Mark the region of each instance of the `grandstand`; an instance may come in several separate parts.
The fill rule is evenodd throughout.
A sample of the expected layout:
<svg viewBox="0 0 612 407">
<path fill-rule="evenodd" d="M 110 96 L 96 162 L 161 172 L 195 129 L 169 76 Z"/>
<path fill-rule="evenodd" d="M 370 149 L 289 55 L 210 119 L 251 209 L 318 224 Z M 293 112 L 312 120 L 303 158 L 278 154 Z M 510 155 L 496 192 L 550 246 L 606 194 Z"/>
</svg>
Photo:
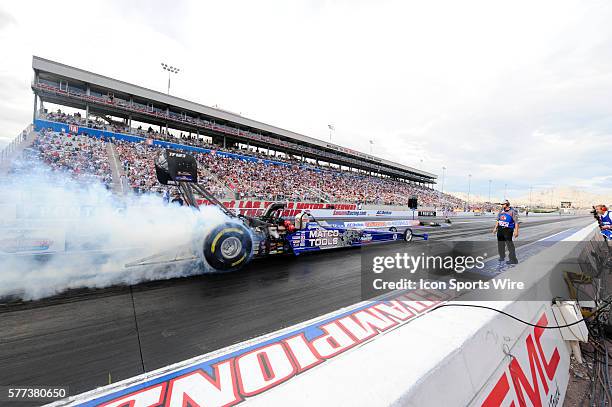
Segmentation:
<svg viewBox="0 0 612 407">
<path fill-rule="evenodd" d="M 406 206 L 410 197 L 417 196 L 421 207 L 438 208 L 463 208 L 466 203 L 456 197 L 433 190 L 436 175 L 245 118 L 226 111 L 215 109 L 41 58 L 33 57 L 34 80 L 32 86 L 34 93 L 33 119 L 35 135 L 25 153 L 28 158 L 39 160 L 51 169 L 67 171 L 74 178 L 85 182 L 98 181 L 118 193 L 162 192 L 155 176 L 153 158 L 160 148 L 169 147 L 189 150 L 200 163 L 199 180 L 218 198 L 249 200 L 284 200 L 288 201 L 388 205 Z M 58 106 L 81 110 L 70 114 L 54 108 Z M 14 163 L 12 171 L 25 170 Z M 47 109 L 45 105 L 53 104 L 54 109 Z"/>
</svg>

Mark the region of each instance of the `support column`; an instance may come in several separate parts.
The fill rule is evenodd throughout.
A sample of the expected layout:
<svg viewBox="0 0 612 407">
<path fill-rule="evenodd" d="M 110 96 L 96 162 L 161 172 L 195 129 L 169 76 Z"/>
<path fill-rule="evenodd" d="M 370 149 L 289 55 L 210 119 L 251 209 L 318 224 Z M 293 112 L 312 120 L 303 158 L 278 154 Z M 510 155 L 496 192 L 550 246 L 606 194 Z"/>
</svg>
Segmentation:
<svg viewBox="0 0 612 407">
<path fill-rule="evenodd" d="M 36 93 L 34 93 L 34 97 L 33 114 L 33 124 L 36 119 L 37 119 L 38 101 L 38 97 Z M 42 105 L 42 102 L 41 103 Z"/>
<path fill-rule="evenodd" d="M 88 126 L 89 122 L 89 105 L 90 104 L 86 103 L 86 118 L 85 125 Z M 86 95 L 89 96 L 90 96 L 90 87 L 88 82 L 86 85 Z"/>
<path fill-rule="evenodd" d="M 170 134 L 169 133 L 168 127 L 168 123 L 166 121 L 166 135 Z M 166 112 L 166 116 L 169 117 L 169 107 L 167 107 Z"/>
</svg>

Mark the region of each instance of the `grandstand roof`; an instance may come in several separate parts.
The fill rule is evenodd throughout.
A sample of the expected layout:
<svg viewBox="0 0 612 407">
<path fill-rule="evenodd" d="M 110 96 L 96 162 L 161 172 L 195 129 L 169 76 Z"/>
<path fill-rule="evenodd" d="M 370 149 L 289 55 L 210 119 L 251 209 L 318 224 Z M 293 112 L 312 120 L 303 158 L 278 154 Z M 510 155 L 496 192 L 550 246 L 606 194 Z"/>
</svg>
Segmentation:
<svg viewBox="0 0 612 407">
<path fill-rule="evenodd" d="M 173 118 L 158 114 L 153 118 L 141 115 L 137 112 L 126 112 L 123 108 L 133 101 L 149 106 L 155 106 L 158 110 L 187 115 L 191 118 L 199 118 L 237 128 L 237 133 L 231 136 L 234 140 L 241 140 L 240 130 L 250 131 L 290 143 L 294 146 L 302 146 L 308 151 L 296 150 L 307 156 L 347 166 L 380 172 L 389 175 L 393 175 L 424 183 L 435 183 L 436 175 L 428 172 L 377 157 L 254 120 L 223 110 L 217 109 L 119 80 L 39 57 L 33 55 L 32 66 L 35 72 L 35 78 L 32 88 L 43 100 L 83 109 L 87 103 L 91 111 L 97 111 L 119 117 L 131 116 L 136 120 L 158 124 L 170 123 L 173 128 L 196 132 L 196 127 L 185 122 L 177 123 Z M 89 89 L 102 95 L 112 94 L 116 98 L 125 102 L 124 104 L 110 105 L 89 97 Z M 59 84 L 56 91 L 48 86 L 42 87 L 38 85 L 55 82 Z M 66 82 L 73 92 L 68 92 L 66 87 L 63 91 L 60 81 Z M 274 149 L 282 152 L 283 149 L 271 144 Z M 291 151 L 292 147 L 286 147 L 287 151 Z M 258 144 L 266 145 L 263 141 Z M 240 141 L 246 143 L 248 139 Z"/>
</svg>

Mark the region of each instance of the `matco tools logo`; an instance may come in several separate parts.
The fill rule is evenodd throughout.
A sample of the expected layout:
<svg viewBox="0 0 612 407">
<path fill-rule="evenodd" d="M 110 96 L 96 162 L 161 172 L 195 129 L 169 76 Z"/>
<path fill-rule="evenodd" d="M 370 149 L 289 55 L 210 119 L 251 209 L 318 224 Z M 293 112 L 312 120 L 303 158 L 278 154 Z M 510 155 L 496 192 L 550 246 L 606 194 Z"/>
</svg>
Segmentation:
<svg viewBox="0 0 612 407">
<path fill-rule="evenodd" d="M 308 231 L 308 238 L 306 239 L 311 246 L 323 246 L 338 245 L 339 239 L 340 234 L 338 230 L 330 230 L 317 229 Z"/>
</svg>

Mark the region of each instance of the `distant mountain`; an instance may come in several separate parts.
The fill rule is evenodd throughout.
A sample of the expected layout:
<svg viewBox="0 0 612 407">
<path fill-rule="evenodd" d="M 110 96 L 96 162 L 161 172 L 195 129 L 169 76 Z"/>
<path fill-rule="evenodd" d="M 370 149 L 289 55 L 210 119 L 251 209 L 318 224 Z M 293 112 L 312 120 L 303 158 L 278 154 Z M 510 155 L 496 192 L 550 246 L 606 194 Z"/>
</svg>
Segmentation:
<svg viewBox="0 0 612 407">
<path fill-rule="evenodd" d="M 611 205 L 612 203 L 612 190 L 608 193 L 593 193 L 581 188 L 566 186 L 563 186 L 552 189 L 534 189 L 530 198 L 529 192 L 516 196 L 509 195 L 508 198 L 513 205 L 527 205 L 543 207 L 559 207 L 561 202 L 571 202 L 573 207 L 589 208 L 593 205 L 601 203 Z M 470 202 L 475 203 L 487 201 L 489 197 L 471 194 L 470 198 Z M 454 195 L 465 200 L 467 199 L 467 194 L 463 192 L 450 192 Z M 496 203 L 499 198 L 492 198 Z"/>
</svg>

